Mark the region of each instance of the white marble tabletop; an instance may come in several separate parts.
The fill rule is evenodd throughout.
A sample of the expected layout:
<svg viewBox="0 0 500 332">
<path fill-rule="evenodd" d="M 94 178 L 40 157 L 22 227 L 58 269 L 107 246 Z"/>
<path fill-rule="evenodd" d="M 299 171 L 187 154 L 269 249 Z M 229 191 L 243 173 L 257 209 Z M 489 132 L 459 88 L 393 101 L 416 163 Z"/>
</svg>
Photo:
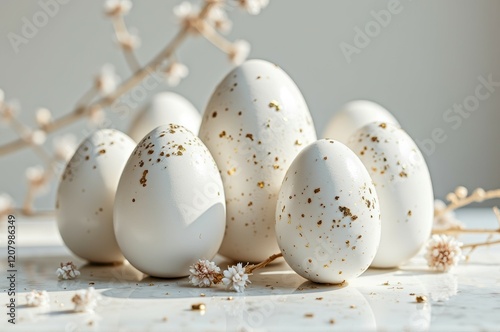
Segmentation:
<svg viewBox="0 0 500 332">
<path fill-rule="evenodd" d="M 256 272 L 251 278 L 252 282 L 243 294 L 227 291 L 221 286 L 204 289 L 190 287 L 187 278 L 173 279 L 150 278 L 129 265 L 109 266 L 89 265 L 72 255 L 63 245 L 53 220 L 18 220 L 17 277 L 17 307 L 15 327 L 8 323 L 7 309 L 1 316 L 0 331 L 187 331 L 196 330 L 219 331 L 331 330 L 348 331 L 374 330 L 383 331 L 500 331 L 500 245 L 475 249 L 468 262 L 463 262 L 449 273 L 436 273 L 428 270 L 422 257 L 418 256 L 399 269 L 389 270 L 370 269 L 361 276 L 343 287 L 320 285 L 309 282 L 296 274 L 282 261 Z M 94 313 L 74 313 L 71 298 L 76 290 L 92 286 L 102 295 Z M 458 217 L 468 225 L 476 227 L 497 227 L 497 222 L 490 209 L 465 209 L 458 212 Z M 2 221 L 0 235 L 1 267 L 2 272 L 0 302 L 8 304 L 6 269 L 6 224 Z M 55 272 L 60 262 L 72 261 L 77 264 L 82 274 L 77 280 L 58 281 Z M 50 307 L 26 307 L 26 293 L 33 289 L 49 291 Z M 191 305 L 204 302 L 206 311 L 191 310 Z M 477 236 L 467 236 L 460 239 L 467 242 L 484 239 Z M 417 295 L 425 295 L 429 300 L 424 303 L 416 303 Z M 225 267 L 227 262 L 217 257 L 220 266 Z"/>
</svg>

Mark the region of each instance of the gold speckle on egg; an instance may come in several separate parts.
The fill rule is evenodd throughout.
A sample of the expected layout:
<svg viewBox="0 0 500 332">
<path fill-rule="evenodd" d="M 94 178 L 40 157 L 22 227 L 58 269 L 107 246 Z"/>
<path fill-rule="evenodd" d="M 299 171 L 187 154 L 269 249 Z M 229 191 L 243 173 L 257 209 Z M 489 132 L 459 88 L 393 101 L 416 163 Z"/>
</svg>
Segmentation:
<svg viewBox="0 0 500 332">
<path fill-rule="evenodd" d="M 147 182 L 147 178 L 146 177 L 148 173 L 148 170 L 144 170 L 143 173 L 143 174 L 140 180 L 140 185 L 141 183 L 143 187 L 145 187 Z"/>
<path fill-rule="evenodd" d="M 234 168 L 232 168 L 229 170 L 227 172 L 228 175 L 232 175 L 236 172 L 236 168 L 232 167 Z"/>
<path fill-rule="evenodd" d="M 408 177 L 407 173 L 403 171 L 402 170 L 399 174 L 399 176 L 403 178 L 404 177 Z"/>
<path fill-rule="evenodd" d="M 220 139 L 221 138 L 226 136 L 226 131 L 222 131 L 219 135 Z"/>
<path fill-rule="evenodd" d="M 252 141 L 254 141 L 253 136 L 252 134 L 248 133 L 247 135 L 246 133 L 246 138 L 248 138 Z"/>
<path fill-rule="evenodd" d="M 384 129 L 387 127 L 386 123 L 382 123 L 378 126 Z"/>
<path fill-rule="evenodd" d="M 320 188 L 316 188 L 315 190 L 314 188 L 314 192 L 315 194 L 320 192 L 321 189 Z"/>
<path fill-rule="evenodd" d="M 301 141 L 297 139 L 294 144 L 298 146 L 302 145 L 302 142 Z"/>
<path fill-rule="evenodd" d="M 260 188 L 264 188 L 265 184 L 264 181 L 261 181 L 257 183 L 258 187 Z"/>
<path fill-rule="evenodd" d="M 407 216 L 412 216 L 412 212 L 410 209 L 407 214 L 409 215 Z"/>
<path fill-rule="evenodd" d="M 274 169 L 279 169 L 279 165 L 275 164 L 273 166 Z"/>
<path fill-rule="evenodd" d="M 280 106 L 278 102 L 276 100 L 272 100 L 269 104 L 269 106 L 268 104 L 269 108 L 275 108 L 276 111 L 279 111 L 280 110 Z"/>
<path fill-rule="evenodd" d="M 99 155 L 107 153 L 106 152 L 106 150 L 104 149 L 100 149 L 102 150 L 99 150 L 98 154 L 99 152 Z"/>
<path fill-rule="evenodd" d="M 213 112 L 212 115 L 213 119 L 214 118 L 217 116 L 217 112 Z"/>
</svg>

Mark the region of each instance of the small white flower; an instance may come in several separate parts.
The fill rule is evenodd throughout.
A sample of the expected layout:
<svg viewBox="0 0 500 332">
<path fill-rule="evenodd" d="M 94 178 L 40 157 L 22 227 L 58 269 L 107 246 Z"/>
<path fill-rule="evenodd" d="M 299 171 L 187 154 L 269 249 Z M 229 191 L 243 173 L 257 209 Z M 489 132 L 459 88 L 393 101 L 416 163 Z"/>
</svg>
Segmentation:
<svg viewBox="0 0 500 332">
<path fill-rule="evenodd" d="M 445 213 L 443 213 L 447 205 L 443 201 L 439 200 L 434 200 L 434 221 L 433 228 L 437 230 L 452 229 L 464 229 L 465 225 L 461 221 L 456 218 L 454 211 L 450 211 Z"/>
<path fill-rule="evenodd" d="M 207 20 L 216 29 L 224 34 L 229 33 L 232 28 L 232 23 L 230 19 L 229 19 L 225 10 L 220 6 L 216 6 L 211 9 L 208 15 Z"/>
<path fill-rule="evenodd" d="M 2 216 L 8 214 L 13 208 L 13 200 L 11 196 L 6 193 L 1 193 L 0 196 L 0 216 Z"/>
<path fill-rule="evenodd" d="M 12 100 L 7 103 L 1 103 L 0 106 L 0 123 L 10 123 L 10 122 L 16 115 L 19 111 L 20 107 L 19 102 L 15 100 L 12 101 Z"/>
<path fill-rule="evenodd" d="M 190 271 L 189 279 L 190 283 L 195 286 L 202 287 L 210 287 L 214 283 L 217 276 L 220 275 L 220 269 L 214 262 L 207 260 L 203 260 L 199 259 L 193 266 L 190 266 L 189 273 Z"/>
<path fill-rule="evenodd" d="M 433 235 L 427 242 L 425 257 L 430 268 L 440 271 L 449 271 L 453 267 L 457 265 L 459 261 L 463 258 L 461 249 L 462 243 L 457 241 L 455 238 L 444 235 Z"/>
<path fill-rule="evenodd" d="M 38 165 L 36 166 L 28 167 L 26 170 L 25 174 L 28 181 L 29 185 L 34 191 L 39 193 L 44 191 L 47 189 L 48 179 L 47 174 L 45 170 L 42 166 Z"/>
<path fill-rule="evenodd" d="M 141 40 L 139 36 L 138 35 L 134 33 L 129 32 L 125 34 L 121 34 L 119 37 L 118 42 L 120 46 L 129 51 L 131 51 L 137 49 L 140 45 L 141 44 Z"/>
<path fill-rule="evenodd" d="M 39 146 L 45 143 L 46 139 L 46 135 L 45 131 L 36 129 L 38 130 L 36 130 L 32 131 L 29 135 L 28 140 L 33 144 Z"/>
<path fill-rule="evenodd" d="M 254 15 L 258 15 L 261 11 L 263 9 L 269 4 L 269 0 L 238 0 L 240 7 L 241 7 L 246 10 L 249 14 Z"/>
<path fill-rule="evenodd" d="M 60 269 L 59 267 L 56 272 L 57 274 L 58 279 L 61 280 L 66 279 L 64 280 L 74 279 L 80 275 L 80 272 L 78 271 L 76 266 L 71 262 L 63 263 L 61 261 L 60 265 Z"/>
<path fill-rule="evenodd" d="M 188 67 L 181 63 L 176 61 L 174 61 L 169 64 L 165 70 L 164 74 L 168 85 L 173 86 L 177 86 L 183 78 L 187 77 L 189 73 L 189 71 Z"/>
<path fill-rule="evenodd" d="M 41 291 L 33 290 L 31 292 L 26 295 L 27 306 L 33 307 L 37 307 L 49 305 L 50 299 L 49 295 L 45 290 Z"/>
<path fill-rule="evenodd" d="M 76 137 L 70 133 L 65 135 L 58 136 L 53 139 L 54 156 L 58 159 L 64 161 L 68 161 L 73 155 L 77 148 L 76 141 Z"/>
<path fill-rule="evenodd" d="M 247 41 L 243 40 L 236 40 L 233 44 L 231 50 L 228 55 L 231 62 L 235 64 L 235 65 L 239 65 L 245 61 L 250 51 L 250 45 Z"/>
<path fill-rule="evenodd" d="M 233 289 L 237 292 L 243 292 L 245 288 L 247 283 L 250 283 L 248 276 L 245 272 L 245 267 L 242 266 L 242 263 L 238 263 L 237 265 L 233 265 L 223 272 L 224 277 L 222 281 L 227 288 Z"/>
<path fill-rule="evenodd" d="M 87 289 L 78 290 L 74 296 L 72 297 L 72 301 L 75 305 L 74 312 L 93 312 L 98 302 L 101 298 L 99 294 L 95 290 L 92 286 Z"/>
<path fill-rule="evenodd" d="M 106 96 L 114 92 L 118 84 L 119 80 L 119 76 L 115 73 L 114 66 L 110 64 L 106 64 L 102 66 L 99 74 L 97 76 L 95 82 L 96 87 L 102 95 Z"/>
<path fill-rule="evenodd" d="M 42 127 L 47 125 L 50 123 L 52 119 L 52 115 L 50 111 L 46 108 L 39 108 L 36 112 L 36 120 L 39 126 L 43 126 Z"/>
<path fill-rule="evenodd" d="M 195 16 L 198 12 L 199 8 L 188 1 L 183 1 L 183 2 L 173 8 L 173 12 L 176 17 L 182 21 Z"/>
<path fill-rule="evenodd" d="M 104 5 L 104 10 L 107 16 L 120 16 L 128 14 L 130 10 L 132 7 L 132 2 L 129 0 L 107 0 Z"/>
</svg>

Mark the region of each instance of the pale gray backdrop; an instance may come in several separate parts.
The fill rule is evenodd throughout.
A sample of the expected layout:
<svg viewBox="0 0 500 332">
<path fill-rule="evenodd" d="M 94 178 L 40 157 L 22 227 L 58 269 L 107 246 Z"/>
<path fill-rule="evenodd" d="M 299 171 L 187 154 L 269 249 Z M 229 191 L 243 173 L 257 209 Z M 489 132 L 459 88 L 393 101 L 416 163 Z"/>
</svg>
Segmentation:
<svg viewBox="0 0 500 332">
<path fill-rule="evenodd" d="M 268 59 L 285 69 L 303 91 L 320 135 L 329 118 L 346 102 L 353 99 L 368 99 L 376 101 L 388 108 L 424 150 L 430 169 L 437 197 L 441 197 L 458 185 L 489 188 L 500 187 L 500 129 L 500 86 L 492 86 L 487 97 L 483 87 L 481 100 L 474 97 L 481 76 L 500 83 L 500 0 L 459 1 L 455 0 L 428 1 L 402 0 L 388 23 L 383 27 L 377 23 L 371 11 L 378 12 L 391 6 L 391 1 L 272 0 L 269 6 L 260 16 L 249 16 L 237 10 L 233 11 L 234 28 L 229 39 L 242 38 L 253 43 L 250 57 Z M 102 13 L 102 1 L 71 1 L 59 7 L 59 12 L 15 53 L 7 37 L 10 31 L 22 35 L 23 17 L 30 21 L 43 8 L 37 1 L 12 0 L 0 2 L 0 85 L 7 97 L 19 99 L 23 109 L 21 119 L 34 125 L 34 110 L 40 106 L 48 107 L 56 116 L 68 112 L 82 93 L 90 87 L 94 75 L 103 63 L 113 63 L 122 77 L 130 75 L 122 56 L 114 42 L 111 24 Z M 197 38 L 188 41 L 179 52 L 180 59 L 189 66 L 190 76 L 173 90 L 188 98 L 202 111 L 215 86 L 231 68 L 224 55 L 205 40 Z M 142 63 L 154 56 L 174 34 L 177 28 L 171 9 L 179 1 L 134 1 L 134 7 L 127 19 L 129 26 L 136 27 L 143 43 L 137 54 Z M 0 158 L 0 192 L 7 191 L 20 202 L 25 191 L 24 168 L 39 163 L 30 150 Z M 459 118 L 444 120 L 447 110 L 465 102 L 472 110 Z M 50 208 L 54 201 L 54 187 L 51 192 L 37 201 L 37 207 Z M 0 128 L 0 143 L 16 138 L 7 126 Z M 368 28 L 371 35 L 369 42 L 356 39 L 356 29 Z M 80 123 L 67 128 L 81 138 L 87 125 Z M 126 129 L 130 120 L 113 117 L 116 129 Z M 357 48 L 348 61 L 341 49 L 348 44 Z M 440 134 L 433 152 L 429 143 L 433 130 Z M 164 85 L 156 91 L 169 89 Z"/>
</svg>

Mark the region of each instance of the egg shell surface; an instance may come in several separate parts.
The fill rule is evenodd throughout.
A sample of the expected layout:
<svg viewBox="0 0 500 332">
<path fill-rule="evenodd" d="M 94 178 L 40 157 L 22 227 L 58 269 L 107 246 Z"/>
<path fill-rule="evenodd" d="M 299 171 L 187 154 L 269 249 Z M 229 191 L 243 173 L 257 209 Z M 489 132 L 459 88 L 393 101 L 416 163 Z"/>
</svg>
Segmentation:
<svg viewBox="0 0 500 332">
<path fill-rule="evenodd" d="M 334 115 L 328 123 L 321 137 L 334 139 L 346 144 L 352 135 L 363 126 L 372 122 L 382 122 L 391 123 L 399 126 L 399 123 L 393 115 L 384 107 L 374 102 L 366 100 L 357 100 L 346 103 L 342 106 L 341 110 Z"/>
<path fill-rule="evenodd" d="M 174 92 L 162 92 L 153 96 L 152 100 L 139 112 L 133 121 L 129 130 L 131 138 L 138 142 L 147 134 L 158 126 L 173 123 L 183 126 L 192 132 L 197 136 L 201 122 L 201 116 L 197 109 L 193 106 L 191 102 L 184 97 Z"/>
<path fill-rule="evenodd" d="M 221 172 L 227 203 L 227 226 L 220 254 L 237 261 L 248 262 L 259 262 L 279 251 L 275 236 L 274 221 L 275 208 L 279 189 L 285 173 L 295 156 L 308 144 L 316 140 L 314 125 L 304 98 L 296 85 L 286 73 L 276 65 L 263 60 L 249 60 L 230 72 L 216 88 L 206 108 L 200 130 L 200 137 L 210 150 Z"/>
<path fill-rule="evenodd" d="M 95 263 L 107 263 L 122 262 L 124 258 L 117 243 L 113 228 L 113 207 L 119 179 L 122 171 L 129 157 L 135 146 L 135 142 L 129 137 L 123 133 L 112 129 L 104 129 L 95 132 L 83 141 L 67 164 L 60 181 L 57 193 L 56 212 L 56 219 L 61 236 L 64 242 L 73 253 L 82 258 Z"/>
<path fill-rule="evenodd" d="M 158 127 L 145 136 L 133 152 L 125 167 L 118 187 L 114 210 L 114 228 L 119 245 L 128 261 L 139 270 L 154 277 L 174 278 L 189 275 L 189 267 L 199 259 L 211 259 L 217 252 L 223 239 L 225 224 L 225 200 L 222 182 L 216 165 L 210 153 L 203 143 L 190 131 L 179 125 L 171 124 Z"/>
<path fill-rule="evenodd" d="M 286 175 L 280 190 L 276 211 L 276 234 L 283 256 L 292 269 L 300 275 L 313 282 L 338 284 L 357 277 L 367 269 L 375 256 L 379 244 L 381 229 L 379 204 L 375 189 L 367 171 L 357 156 L 343 144 L 333 140 L 323 139 L 310 144 L 295 158 Z"/>
<path fill-rule="evenodd" d="M 386 268 L 396 267 L 416 255 L 429 237 L 432 228 L 434 208 L 433 190 L 430 175 L 425 161 L 416 144 L 406 132 L 393 124 L 382 122 L 377 122 L 366 125 L 359 130 L 351 137 L 348 145 L 359 157 L 369 172 L 378 194 L 380 204 L 382 223 L 382 230 L 380 246 L 372 264 L 373 267 Z"/>
</svg>

